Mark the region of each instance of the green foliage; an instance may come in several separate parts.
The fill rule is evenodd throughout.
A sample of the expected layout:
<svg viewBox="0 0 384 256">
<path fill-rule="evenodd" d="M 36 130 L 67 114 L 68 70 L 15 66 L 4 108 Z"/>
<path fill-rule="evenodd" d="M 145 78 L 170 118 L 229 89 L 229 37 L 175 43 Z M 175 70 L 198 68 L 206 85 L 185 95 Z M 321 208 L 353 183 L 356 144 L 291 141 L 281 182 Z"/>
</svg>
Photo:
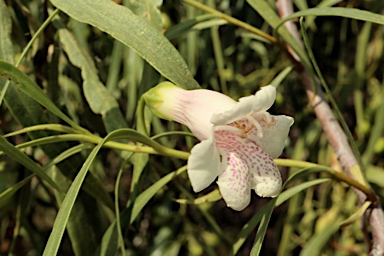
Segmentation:
<svg viewBox="0 0 384 256">
<path fill-rule="evenodd" d="M 43 6 L 39 0 L 0 1 L 0 254 L 29 255 L 308 255 L 364 255 L 369 250 L 366 241 L 371 228 L 361 230 L 361 217 L 372 202 L 359 206 L 352 187 L 359 189 L 372 201 L 375 196 L 369 186 L 374 189 L 380 200 L 384 199 L 384 100 L 383 59 L 384 29 L 383 4 L 379 1 L 293 1 L 298 11 L 284 20 L 280 19 L 273 1 L 260 0 L 230 1 L 103 0 L 49 0 Z M 186 173 L 189 151 L 198 142 L 182 125 L 161 120 L 150 112 L 141 98 L 142 94 L 166 79 L 186 89 L 206 88 L 222 92 L 235 99 L 255 93 L 261 86 L 272 84 L 278 88 L 278 96 L 270 113 L 294 116 L 295 121 L 282 158 L 276 160 L 285 181 L 283 192 L 275 199 L 260 199 L 253 192 L 250 206 L 239 213 L 226 207 L 215 184 L 198 194 L 193 192 Z M 328 97 L 340 111 L 340 119 L 351 132 L 350 141 L 355 145 L 362 164 L 351 169 L 358 183 L 345 175 L 327 138 L 309 105 L 295 68 L 295 61 L 287 56 L 288 46 L 301 58 L 304 69 L 314 78 L 315 70 L 329 87 Z M 287 20 L 304 17 L 301 24 L 296 24 L 307 36 L 309 51 L 305 50 L 284 25 Z"/>
</svg>

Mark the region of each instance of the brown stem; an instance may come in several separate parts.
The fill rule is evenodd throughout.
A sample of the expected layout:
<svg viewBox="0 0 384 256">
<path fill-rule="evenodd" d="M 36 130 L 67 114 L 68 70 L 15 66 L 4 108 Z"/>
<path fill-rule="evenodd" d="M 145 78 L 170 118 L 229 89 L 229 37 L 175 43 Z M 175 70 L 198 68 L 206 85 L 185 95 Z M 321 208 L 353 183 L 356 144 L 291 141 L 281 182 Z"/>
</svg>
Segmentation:
<svg viewBox="0 0 384 256">
<path fill-rule="evenodd" d="M 323 129 L 327 136 L 329 141 L 346 173 L 349 177 L 354 178 L 350 171 L 352 167 L 358 164 L 358 162 L 352 151 L 345 133 L 334 115 L 329 105 L 325 99 L 321 88 L 318 82 L 314 85 L 313 85 L 309 75 L 301 65 L 300 61 L 294 54 L 293 57 L 297 60 L 296 64 L 300 79 L 302 83 L 305 87 L 308 98 L 318 119 L 322 125 Z M 384 255 L 384 214 L 379 202 L 378 204 L 366 211 L 366 216 L 371 228 L 372 238 L 372 247 L 369 254 L 371 256 L 380 256 Z M 293 13 L 293 9 L 291 0 L 277 0 L 277 7 L 281 18 L 284 18 Z M 297 28 L 291 20 L 284 24 L 287 28 L 300 44 L 302 44 Z M 360 205 L 364 203 L 367 199 L 366 195 L 362 192 L 360 190 L 354 189 Z"/>
</svg>

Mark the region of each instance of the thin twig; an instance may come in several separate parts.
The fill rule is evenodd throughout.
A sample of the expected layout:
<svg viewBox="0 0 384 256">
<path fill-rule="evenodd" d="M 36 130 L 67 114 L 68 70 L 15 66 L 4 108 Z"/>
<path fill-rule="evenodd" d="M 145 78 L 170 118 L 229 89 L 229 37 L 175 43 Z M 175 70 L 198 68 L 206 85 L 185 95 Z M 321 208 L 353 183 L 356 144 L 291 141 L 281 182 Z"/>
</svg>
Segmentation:
<svg viewBox="0 0 384 256">
<path fill-rule="evenodd" d="M 309 99 L 316 115 L 322 126 L 327 137 L 347 175 L 354 178 L 351 172 L 352 167 L 358 164 L 358 162 L 352 151 L 344 131 L 335 117 L 329 105 L 325 99 L 321 88 L 318 81 L 314 86 L 307 71 L 300 66 L 300 61 L 298 58 L 296 64 L 300 79 L 306 90 Z M 384 255 L 384 214 L 379 202 L 377 205 L 372 208 L 368 209 L 365 215 L 371 227 L 372 239 L 372 247 L 369 254 L 371 256 L 380 256 Z M 293 6 L 291 0 L 277 0 L 277 6 L 280 17 L 284 18 L 293 13 Z M 289 21 L 284 24 L 287 28 L 300 44 L 302 44 L 297 28 L 292 21 Z M 365 194 L 355 188 L 354 190 L 361 206 L 367 199 Z M 294 54 L 292 57 L 297 58 Z"/>
</svg>

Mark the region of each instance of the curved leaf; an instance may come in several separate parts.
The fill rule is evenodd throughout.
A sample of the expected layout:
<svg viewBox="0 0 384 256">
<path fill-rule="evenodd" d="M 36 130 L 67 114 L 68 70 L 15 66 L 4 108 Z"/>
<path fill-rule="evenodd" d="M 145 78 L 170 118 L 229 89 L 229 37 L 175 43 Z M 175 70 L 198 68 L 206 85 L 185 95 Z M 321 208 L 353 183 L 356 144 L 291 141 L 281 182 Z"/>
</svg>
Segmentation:
<svg viewBox="0 0 384 256">
<path fill-rule="evenodd" d="M 219 189 L 216 189 L 211 192 L 205 195 L 195 199 L 176 199 L 175 201 L 181 204 L 192 204 L 197 205 L 211 202 L 215 202 L 221 199 L 222 199 L 222 195 L 220 193 Z"/>
<path fill-rule="evenodd" d="M 91 25 L 109 34 L 126 45 L 132 48 L 161 74 L 168 79 L 178 85 L 188 89 L 199 88 L 199 86 L 192 76 L 185 62 L 172 44 L 159 32 L 141 18 L 134 14 L 131 10 L 112 1 L 106 0 L 51 0 L 52 4 L 73 18 Z"/>
<path fill-rule="evenodd" d="M 303 64 L 308 71 L 312 71 L 311 66 L 308 56 L 300 44 L 296 40 L 288 30 L 287 28 L 283 27 L 279 27 L 281 20 L 275 11 L 266 0 L 246 0 L 265 20 L 271 27 L 275 29 L 279 28 L 277 31 L 282 38 L 288 43 L 300 58 Z"/>
<path fill-rule="evenodd" d="M 154 184 L 139 195 L 136 199 L 133 204 L 131 217 L 130 219 L 130 223 L 132 223 L 135 219 L 142 209 L 147 203 L 158 191 L 160 189 L 164 186 L 170 181 L 177 176 L 187 170 L 187 166 L 184 166 L 177 170 L 177 171 L 170 173 L 162 178 Z"/>
<path fill-rule="evenodd" d="M 297 12 L 296 12 L 282 20 L 278 26 L 289 20 L 300 17 L 305 16 L 335 16 L 354 19 L 359 20 L 366 21 L 378 24 L 384 25 L 384 16 L 382 15 L 367 11 L 353 8 L 333 7 L 326 7 L 322 8 L 313 8 Z"/>
<path fill-rule="evenodd" d="M 40 177 L 41 179 L 45 181 L 58 191 L 63 192 L 59 186 L 47 175 L 43 169 L 34 162 L 28 156 L 21 152 L 14 146 L 7 141 L 1 136 L 0 137 L 0 150 L 16 161 L 20 163 Z"/>
<path fill-rule="evenodd" d="M 18 88 L 54 114 L 78 130 L 85 132 L 87 131 L 74 122 L 59 109 L 48 97 L 37 84 L 24 73 L 18 69 L 13 65 L 5 61 L 0 60 L 0 77 L 5 77 L 10 79 L 19 84 Z"/>
<path fill-rule="evenodd" d="M 291 188 L 283 192 L 278 196 L 276 200 L 271 201 L 256 213 L 251 219 L 243 228 L 239 234 L 236 240 L 232 246 L 232 251 L 231 255 L 235 255 L 248 237 L 251 232 L 253 231 L 257 224 L 259 224 L 263 217 L 267 214 L 271 207 L 273 208 L 278 206 L 286 201 L 297 193 L 310 187 L 330 180 L 328 179 L 320 179 L 312 181 L 306 182 Z M 254 250 L 258 251 L 262 247 L 260 242 Z M 265 234 L 265 229 L 264 232 Z"/>
<path fill-rule="evenodd" d="M 126 138 L 126 134 L 131 131 L 128 129 L 121 129 L 110 133 L 94 148 L 84 163 L 81 169 L 75 179 L 72 183 L 63 201 L 58 213 L 51 233 L 43 253 L 44 256 L 48 256 L 57 255 L 58 250 L 70 215 L 84 180 L 88 172 L 89 168 L 93 162 L 97 154 L 102 147 L 107 141 L 121 139 Z"/>
<path fill-rule="evenodd" d="M 186 171 L 186 165 L 176 171 L 170 173 L 163 177 L 140 194 L 132 204 L 132 211 L 130 211 L 130 208 L 126 208 L 120 215 L 121 220 L 120 224 L 124 227 L 132 223 L 136 218 L 143 208 L 154 195 L 169 182 L 174 178 L 180 174 Z M 118 229 L 116 220 L 111 223 L 111 224 L 103 236 L 98 255 L 115 255 L 117 251 L 118 243 L 118 233 L 117 229 Z"/>
<path fill-rule="evenodd" d="M 29 182 L 34 175 L 30 175 L 17 183 L 13 185 L 1 193 L 0 194 L 0 208 L 3 209 L 6 204 L 12 197 L 15 193 Z"/>
</svg>

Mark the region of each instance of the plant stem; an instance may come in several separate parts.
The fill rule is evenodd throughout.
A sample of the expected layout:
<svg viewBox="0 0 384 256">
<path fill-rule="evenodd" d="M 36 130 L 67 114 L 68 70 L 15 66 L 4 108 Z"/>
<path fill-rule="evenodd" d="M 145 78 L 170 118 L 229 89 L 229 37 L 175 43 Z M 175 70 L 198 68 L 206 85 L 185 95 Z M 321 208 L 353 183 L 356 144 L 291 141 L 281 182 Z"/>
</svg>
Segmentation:
<svg viewBox="0 0 384 256">
<path fill-rule="evenodd" d="M 278 45 L 279 43 L 276 38 L 252 26 L 244 22 L 232 17 L 205 5 L 194 0 L 181 0 L 185 3 L 192 6 L 209 13 L 216 15 L 216 16 L 225 20 L 229 23 L 244 29 L 259 36 L 260 36 L 268 41 L 273 44 L 277 44 Z"/>
<path fill-rule="evenodd" d="M 330 175 L 334 178 L 347 184 L 363 192 L 372 203 L 374 205 L 378 203 L 378 198 L 374 192 L 372 191 L 370 187 L 368 187 L 361 183 L 351 178 L 347 175 L 343 173 L 337 171 L 331 168 L 313 163 L 303 161 L 287 159 L 274 159 L 274 160 L 278 166 L 294 167 L 299 168 L 319 167 L 323 169 L 326 173 Z"/>
</svg>

